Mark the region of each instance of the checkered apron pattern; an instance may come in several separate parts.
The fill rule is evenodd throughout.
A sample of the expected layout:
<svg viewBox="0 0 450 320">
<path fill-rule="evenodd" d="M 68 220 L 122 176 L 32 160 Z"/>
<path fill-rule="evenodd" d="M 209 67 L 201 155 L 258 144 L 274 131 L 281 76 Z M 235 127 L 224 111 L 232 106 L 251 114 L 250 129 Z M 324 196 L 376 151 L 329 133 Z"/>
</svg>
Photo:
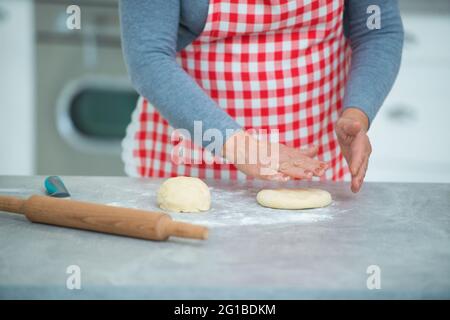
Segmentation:
<svg viewBox="0 0 450 320">
<path fill-rule="evenodd" d="M 239 124 L 246 129 L 277 129 L 280 142 L 293 147 L 306 147 L 314 144 L 319 146 L 318 159 L 331 163 L 331 167 L 320 180 L 342 180 L 349 173 L 334 133 L 334 125 L 340 112 L 351 55 L 351 51 L 343 33 L 343 14 L 344 0 L 210 0 L 207 22 L 201 35 L 177 55 L 177 61 L 208 95 Z M 134 112 L 123 143 L 123 157 L 126 173 L 131 176 L 150 177 L 167 177 L 181 175 L 221 179 L 246 179 L 245 175 L 237 170 L 232 164 L 192 162 L 202 151 L 185 138 L 181 142 L 171 137 L 173 130 L 167 122 L 145 98 L 141 97 Z M 195 152 L 190 155 L 190 164 L 176 163 L 171 159 L 174 147 L 193 147 Z"/>
</svg>

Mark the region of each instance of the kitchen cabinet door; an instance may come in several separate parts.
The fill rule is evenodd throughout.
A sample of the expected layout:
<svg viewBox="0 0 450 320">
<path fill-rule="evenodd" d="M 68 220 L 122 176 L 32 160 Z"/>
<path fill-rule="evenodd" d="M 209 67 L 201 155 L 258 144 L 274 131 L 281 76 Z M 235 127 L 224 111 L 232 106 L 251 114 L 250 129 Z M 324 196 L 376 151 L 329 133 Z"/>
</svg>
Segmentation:
<svg viewBox="0 0 450 320">
<path fill-rule="evenodd" d="M 33 0 L 1 0 L 0 5 L 0 174 L 16 174 L 25 175 L 34 173 L 34 97 L 34 47 Z"/>
<path fill-rule="evenodd" d="M 413 66 L 409 65 L 402 67 L 395 85 L 391 93 L 371 126 L 369 133 L 373 147 L 370 168 L 367 176 L 367 180 L 384 181 L 450 181 L 450 65 L 434 66 Z"/>
<path fill-rule="evenodd" d="M 419 65 L 440 66 L 444 63 L 450 63 L 450 41 L 447 40 L 450 34 L 450 15 L 446 14 L 439 15 L 423 14 L 403 14 L 402 17 L 405 33 L 405 37 L 403 57 L 403 62 L 407 65 Z"/>
</svg>

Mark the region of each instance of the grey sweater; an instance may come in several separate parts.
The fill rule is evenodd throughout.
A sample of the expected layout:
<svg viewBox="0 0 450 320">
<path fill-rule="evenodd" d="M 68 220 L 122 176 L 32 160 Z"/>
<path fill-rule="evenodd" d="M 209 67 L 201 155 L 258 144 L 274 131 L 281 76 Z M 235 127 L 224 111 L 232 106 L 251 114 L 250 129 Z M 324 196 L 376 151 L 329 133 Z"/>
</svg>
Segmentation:
<svg viewBox="0 0 450 320">
<path fill-rule="evenodd" d="M 176 53 L 192 42 L 203 30 L 207 17 L 209 0 L 120 0 L 120 13 L 123 48 L 125 60 L 131 80 L 138 93 L 150 101 L 173 127 L 186 129 L 193 134 L 194 121 L 203 121 L 203 131 L 212 128 L 219 129 L 226 138 L 226 129 L 237 129 L 241 128 L 225 111 L 220 108 L 176 62 Z M 354 107 L 362 110 L 368 117 L 371 124 L 393 84 L 399 69 L 403 44 L 403 29 L 397 0 L 346 0 L 343 19 L 345 35 L 349 38 L 352 49 L 352 61 L 344 98 L 344 108 Z M 381 28 L 372 30 L 367 27 L 366 22 L 369 15 L 366 9 L 371 5 L 378 5 L 381 9 Z"/>
</svg>

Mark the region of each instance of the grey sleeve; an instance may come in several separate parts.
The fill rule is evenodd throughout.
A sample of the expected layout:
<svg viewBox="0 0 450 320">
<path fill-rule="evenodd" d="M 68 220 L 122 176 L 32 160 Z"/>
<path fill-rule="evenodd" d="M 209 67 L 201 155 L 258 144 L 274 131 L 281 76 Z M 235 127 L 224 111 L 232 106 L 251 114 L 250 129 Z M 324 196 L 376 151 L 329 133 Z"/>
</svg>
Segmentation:
<svg viewBox="0 0 450 320">
<path fill-rule="evenodd" d="M 180 13 L 180 0 L 120 0 L 119 5 L 120 13 L 123 51 L 125 60 L 132 83 L 137 92 L 151 102 L 172 127 L 188 130 L 193 137 L 194 131 L 194 121 L 202 121 L 203 132 L 211 128 L 220 130 L 226 139 L 226 129 L 240 129 L 239 125 L 206 94 L 193 78 L 184 71 L 176 61 L 177 36 L 179 27 Z M 205 141 L 203 147 L 210 142 Z"/>
<path fill-rule="evenodd" d="M 396 78 L 400 66 L 403 44 L 404 33 L 397 0 L 346 0 L 344 19 L 344 26 L 346 34 L 349 39 L 353 53 L 351 66 L 344 99 L 344 108 L 355 107 L 360 109 L 368 116 L 370 124 L 390 91 Z M 371 14 L 367 12 L 369 6 L 376 5 L 380 7 L 381 28 L 372 30 L 367 27 L 367 20 Z"/>
</svg>

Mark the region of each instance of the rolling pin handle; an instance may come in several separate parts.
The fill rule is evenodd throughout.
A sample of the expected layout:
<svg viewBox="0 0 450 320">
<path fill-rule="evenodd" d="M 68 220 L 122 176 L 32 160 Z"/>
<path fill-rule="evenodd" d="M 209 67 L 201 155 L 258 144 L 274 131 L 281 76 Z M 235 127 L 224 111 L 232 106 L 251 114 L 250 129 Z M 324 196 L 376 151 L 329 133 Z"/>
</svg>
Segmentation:
<svg viewBox="0 0 450 320">
<path fill-rule="evenodd" d="M 165 227 L 166 234 L 169 236 L 174 236 L 179 237 L 196 239 L 205 240 L 208 238 L 208 228 L 201 226 L 193 225 L 186 223 L 170 220 Z"/>
<path fill-rule="evenodd" d="M 13 213 L 24 214 L 24 205 L 26 201 L 22 199 L 10 196 L 0 196 L 0 211 L 4 211 Z"/>
</svg>

